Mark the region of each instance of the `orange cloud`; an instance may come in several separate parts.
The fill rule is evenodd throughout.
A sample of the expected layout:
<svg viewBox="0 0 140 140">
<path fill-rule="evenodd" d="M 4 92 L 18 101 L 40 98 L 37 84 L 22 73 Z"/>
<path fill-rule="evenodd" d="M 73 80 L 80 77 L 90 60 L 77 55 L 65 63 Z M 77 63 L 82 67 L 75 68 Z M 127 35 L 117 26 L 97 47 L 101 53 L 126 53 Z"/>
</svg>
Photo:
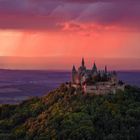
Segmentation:
<svg viewBox="0 0 140 140">
<path fill-rule="evenodd" d="M 73 29 L 71 32 L 35 32 L 27 31 L 14 31 L 2 30 L 0 33 L 0 40 L 2 40 L 2 42 L 0 48 L 1 56 L 7 56 L 34 57 L 46 57 L 47 59 L 45 65 L 43 61 L 41 65 L 40 63 L 41 59 L 31 59 L 30 63 L 31 62 L 39 67 L 45 66 L 46 68 L 46 63 L 48 67 L 57 68 L 61 68 L 62 64 L 68 67 L 74 62 L 77 61 L 78 64 L 81 57 L 84 57 L 93 59 L 96 58 L 127 58 L 131 59 L 135 58 L 139 59 L 140 58 L 139 54 L 140 50 L 139 45 L 139 38 L 140 34 L 136 33 L 132 33 L 116 31 L 116 32 L 109 30 L 111 29 L 106 29 L 99 32 L 95 31 L 88 36 L 84 30 L 79 33 L 75 33 Z M 90 26 L 86 29 L 90 31 Z M 13 63 L 14 62 L 18 63 L 14 59 Z M 75 29 L 75 25 L 71 25 L 74 26 Z M 84 35 L 80 35 L 83 33 Z M 18 62 L 21 60 L 17 60 Z M 24 61 L 24 65 L 26 64 Z M 126 64 L 128 65 L 127 61 Z M 10 58 L 9 61 L 11 61 Z"/>
</svg>

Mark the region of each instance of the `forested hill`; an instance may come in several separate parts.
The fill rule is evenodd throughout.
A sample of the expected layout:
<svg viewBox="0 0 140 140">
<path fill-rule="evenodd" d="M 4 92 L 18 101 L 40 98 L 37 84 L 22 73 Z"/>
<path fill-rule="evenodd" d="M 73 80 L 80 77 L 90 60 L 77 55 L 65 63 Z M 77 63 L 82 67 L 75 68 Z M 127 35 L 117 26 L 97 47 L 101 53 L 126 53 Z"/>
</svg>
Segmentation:
<svg viewBox="0 0 140 140">
<path fill-rule="evenodd" d="M 67 89 L 63 84 L 61 87 L 49 93 L 48 95 L 41 98 L 33 98 L 22 103 L 18 105 L 2 105 L 0 108 L 0 140 L 94 140 L 129 140 L 140 139 L 140 89 L 135 87 L 127 86 L 124 91 L 118 91 L 118 93 L 114 95 L 112 94 L 102 95 L 98 96 L 84 95 L 79 91 L 79 93 L 75 95 L 74 93 L 74 89 Z"/>
</svg>

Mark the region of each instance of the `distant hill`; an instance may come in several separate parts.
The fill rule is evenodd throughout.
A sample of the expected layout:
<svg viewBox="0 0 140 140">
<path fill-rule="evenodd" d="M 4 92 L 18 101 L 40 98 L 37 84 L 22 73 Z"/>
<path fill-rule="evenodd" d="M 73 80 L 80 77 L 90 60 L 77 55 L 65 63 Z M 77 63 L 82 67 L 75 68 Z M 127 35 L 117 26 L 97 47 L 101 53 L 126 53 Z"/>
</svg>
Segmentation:
<svg viewBox="0 0 140 140">
<path fill-rule="evenodd" d="M 61 85 L 59 88 L 49 93 L 48 95 L 41 98 L 33 98 L 29 100 L 25 101 L 18 105 L 4 105 L 0 106 L 0 140 L 63 140 L 97 140 L 101 139 L 108 140 L 118 140 L 122 139 L 124 140 L 128 140 L 140 139 L 140 89 L 135 87 L 127 86 L 124 91 L 120 91 L 116 94 L 109 94 L 97 96 L 95 95 L 83 95 L 81 91 L 74 95 L 75 88 L 71 88 L 67 89 L 66 85 Z"/>
</svg>

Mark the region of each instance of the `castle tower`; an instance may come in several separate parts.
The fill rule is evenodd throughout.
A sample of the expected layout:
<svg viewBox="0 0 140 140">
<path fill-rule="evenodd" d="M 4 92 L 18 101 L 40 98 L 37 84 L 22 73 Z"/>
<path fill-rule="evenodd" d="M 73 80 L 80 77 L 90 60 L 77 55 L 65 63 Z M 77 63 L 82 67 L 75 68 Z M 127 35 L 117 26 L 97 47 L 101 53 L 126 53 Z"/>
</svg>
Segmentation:
<svg viewBox="0 0 140 140">
<path fill-rule="evenodd" d="M 113 71 L 111 75 L 111 79 L 113 83 L 118 83 L 118 80 L 116 71 Z"/>
<path fill-rule="evenodd" d="M 83 57 L 82 60 L 82 67 L 85 67 L 85 62 Z"/>
<path fill-rule="evenodd" d="M 97 67 L 95 61 L 92 69 L 92 71 L 97 73 Z"/>
<path fill-rule="evenodd" d="M 107 66 L 105 66 L 105 73 L 107 73 Z"/>
<path fill-rule="evenodd" d="M 74 65 L 73 64 L 72 73 L 72 82 L 74 83 L 78 83 L 79 81 L 78 77 L 78 73 Z"/>
<path fill-rule="evenodd" d="M 81 66 L 80 66 L 78 70 L 79 76 L 82 72 L 83 74 L 86 70 L 86 68 L 84 58 L 82 58 Z"/>
</svg>

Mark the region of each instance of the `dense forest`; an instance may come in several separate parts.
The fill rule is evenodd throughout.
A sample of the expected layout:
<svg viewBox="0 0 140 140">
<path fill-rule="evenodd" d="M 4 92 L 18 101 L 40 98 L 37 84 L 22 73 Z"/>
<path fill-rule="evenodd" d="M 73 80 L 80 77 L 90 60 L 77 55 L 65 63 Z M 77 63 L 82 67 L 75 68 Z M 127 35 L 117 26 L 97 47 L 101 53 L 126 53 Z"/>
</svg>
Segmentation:
<svg viewBox="0 0 140 140">
<path fill-rule="evenodd" d="M 125 87 L 125 91 L 119 91 L 115 94 L 109 93 L 105 95 L 89 95 L 91 94 L 84 95 L 80 90 L 76 95 L 74 87 L 68 89 L 63 84 L 59 88 L 51 92 L 45 96 L 41 98 L 33 98 L 23 102 L 18 105 L 0 105 L 0 140 L 139 140 L 140 138 L 140 88 L 128 86 Z"/>
</svg>

